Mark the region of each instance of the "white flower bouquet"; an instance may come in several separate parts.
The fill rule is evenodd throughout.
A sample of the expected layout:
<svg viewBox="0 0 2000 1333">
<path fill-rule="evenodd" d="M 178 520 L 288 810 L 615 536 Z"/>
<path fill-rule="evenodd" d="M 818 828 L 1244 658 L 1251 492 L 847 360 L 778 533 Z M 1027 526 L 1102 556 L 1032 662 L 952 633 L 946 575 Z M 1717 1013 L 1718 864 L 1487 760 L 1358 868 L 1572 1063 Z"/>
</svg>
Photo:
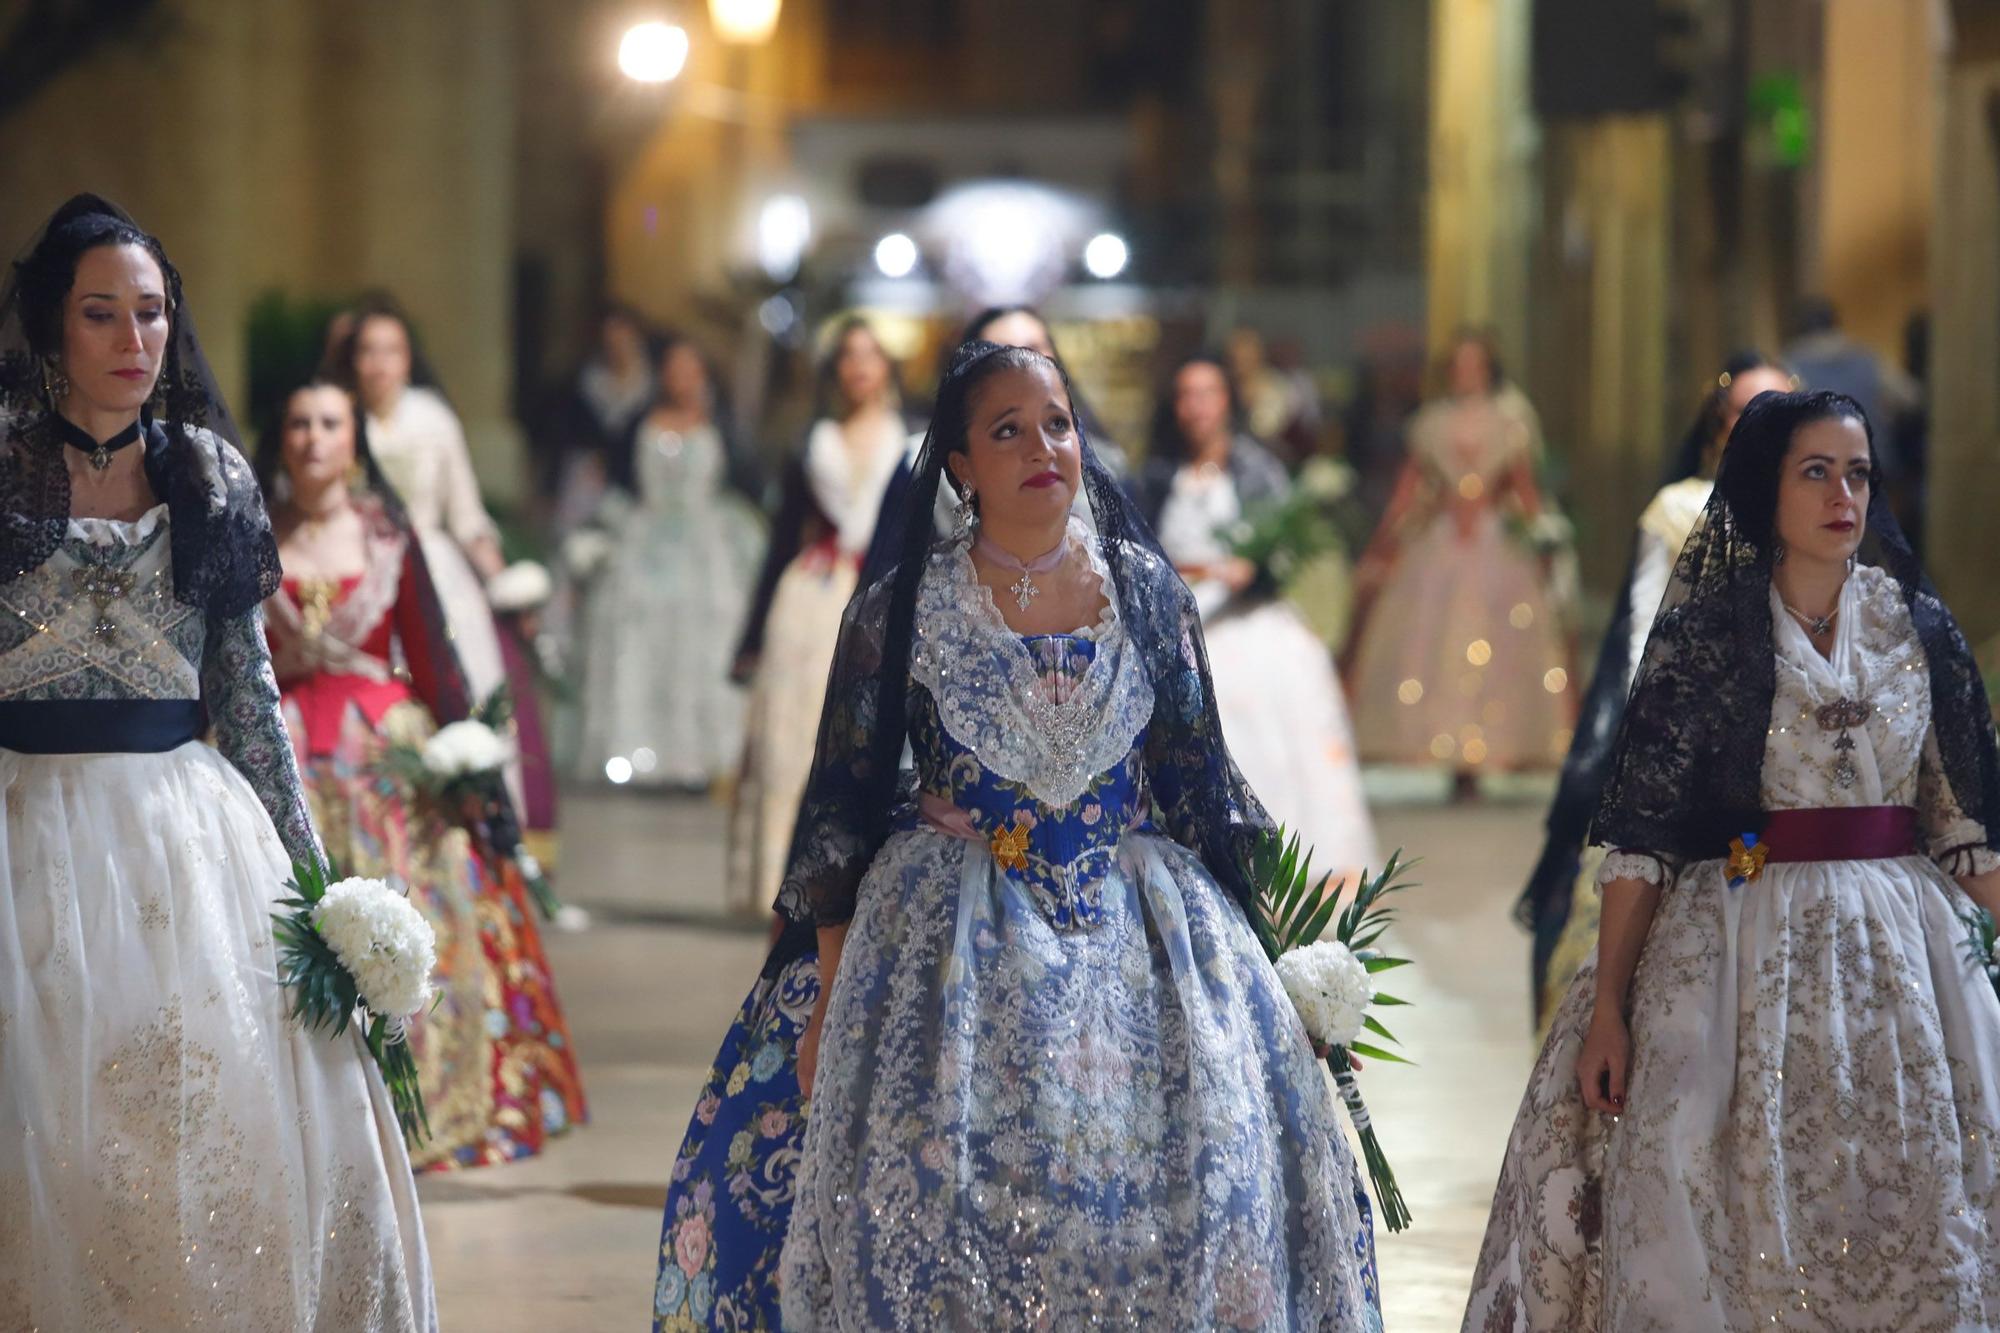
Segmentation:
<svg viewBox="0 0 2000 1333">
<path fill-rule="evenodd" d="M 455 822 L 465 824 L 499 856 L 513 863 L 544 916 L 552 919 L 561 905 L 540 865 L 525 851 L 518 821 L 505 785 L 503 770 L 515 755 L 509 731 L 513 719 L 511 694 L 502 684 L 466 718 L 445 724 L 420 747 L 404 743 L 387 746 L 378 765 L 393 783 L 417 793 Z"/>
<path fill-rule="evenodd" d="M 561 552 L 563 565 L 575 579 L 586 582 L 594 578 L 608 562 L 614 549 L 613 538 L 600 528 L 586 527 L 571 534 L 563 543 Z"/>
<path fill-rule="evenodd" d="M 422 768 L 443 786 L 501 771 L 512 757 L 512 746 L 489 725 L 475 717 L 450 723 L 438 730 L 420 749 Z"/>
<path fill-rule="evenodd" d="M 429 1136 L 429 1127 L 405 1024 L 432 1004 L 436 951 L 435 931 L 405 896 L 380 879 L 348 878 L 329 883 L 330 871 L 318 865 L 295 865 L 290 896 L 279 902 L 284 911 L 274 915 L 280 982 L 292 991 L 292 1014 L 308 1030 L 343 1034 L 358 1013 L 364 1014 L 366 1044 L 378 1065 L 406 1140 L 416 1144 Z"/>
<path fill-rule="evenodd" d="M 516 561 L 488 580 L 486 587 L 489 602 L 496 613 L 511 614 L 533 611 L 545 605 L 554 594 L 553 579 L 545 566 L 535 561 Z"/>
<path fill-rule="evenodd" d="M 1375 947 L 1395 915 L 1383 902 L 1388 895 L 1415 886 L 1404 878 L 1410 864 L 1394 853 L 1378 875 L 1360 874 L 1351 898 L 1343 905 L 1344 884 L 1330 884 L 1331 875 L 1311 876 L 1311 850 L 1301 853 L 1299 840 L 1282 829 L 1262 839 L 1251 856 L 1251 874 L 1258 891 L 1257 933 L 1315 1048 L 1323 1052 L 1339 1093 L 1353 1121 L 1384 1223 L 1393 1233 L 1406 1229 L 1411 1219 L 1358 1089 L 1352 1055 L 1407 1065 L 1408 1059 L 1361 1037 L 1365 1034 L 1392 1046 L 1397 1040 L 1369 1009 L 1407 1003 L 1373 989 L 1374 975 L 1407 965 L 1411 960 L 1387 956 Z"/>
</svg>

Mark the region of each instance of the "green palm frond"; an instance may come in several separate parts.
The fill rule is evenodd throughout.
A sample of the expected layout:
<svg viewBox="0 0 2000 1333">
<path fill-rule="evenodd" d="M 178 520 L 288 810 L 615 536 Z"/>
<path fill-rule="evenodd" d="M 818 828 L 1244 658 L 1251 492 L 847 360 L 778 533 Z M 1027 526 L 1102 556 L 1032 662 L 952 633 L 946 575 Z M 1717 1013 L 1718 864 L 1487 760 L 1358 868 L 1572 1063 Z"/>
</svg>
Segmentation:
<svg viewBox="0 0 2000 1333">
<path fill-rule="evenodd" d="M 1412 960 L 1384 955 L 1376 946 L 1397 917 L 1390 896 L 1418 886 L 1407 875 L 1416 862 L 1404 860 L 1400 851 L 1391 855 L 1381 871 L 1371 876 L 1364 868 L 1350 887 L 1346 880 L 1335 884 L 1330 873 L 1313 876 L 1311 851 L 1281 828 L 1257 841 L 1250 856 L 1250 870 L 1257 893 L 1256 933 L 1271 959 L 1331 936 L 1352 950 L 1371 976 L 1409 965 Z M 1385 1225 L 1393 1232 L 1403 1231 L 1412 1220 L 1356 1085 L 1351 1054 L 1398 1065 L 1414 1063 L 1387 1047 L 1401 1044 L 1376 1016 L 1366 1015 L 1363 1028 L 1383 1043 L 1355 1041 L 1326 1053 L 1340 1097 L 1354 1121 L 1363 1156 Z M 1407 1001 L 1378 993 L 1374 1006 L 1407 1006 Z"/>
</svg>

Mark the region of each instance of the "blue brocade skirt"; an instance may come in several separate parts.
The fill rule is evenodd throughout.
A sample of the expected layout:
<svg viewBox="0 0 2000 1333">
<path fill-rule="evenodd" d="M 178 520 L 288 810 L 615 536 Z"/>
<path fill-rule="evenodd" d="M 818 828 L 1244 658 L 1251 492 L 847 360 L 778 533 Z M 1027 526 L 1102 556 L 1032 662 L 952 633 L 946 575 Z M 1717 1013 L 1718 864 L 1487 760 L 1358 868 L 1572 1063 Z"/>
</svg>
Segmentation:
<svg viewBox="0 0 2000 1333">
<path fill-rule="evenodd" d="M 1379 1330 L 1371 1220 L 1322 1067 L 1247 922 L 1191 852 L 1158 835 L 1128 834 L 1103 888 L 1104 920 L 1091 929 L 1059 931 L 984 847 L 921 829 L 892 837 L 865 879 L 830 1006 L 781 1271 L 785 1329 L 972 1329 Z M 747 1163 L 769 1137 L 737 1131 Z M 755 1192 L 731 1190 L 731 1208 Z"/>
</svg>

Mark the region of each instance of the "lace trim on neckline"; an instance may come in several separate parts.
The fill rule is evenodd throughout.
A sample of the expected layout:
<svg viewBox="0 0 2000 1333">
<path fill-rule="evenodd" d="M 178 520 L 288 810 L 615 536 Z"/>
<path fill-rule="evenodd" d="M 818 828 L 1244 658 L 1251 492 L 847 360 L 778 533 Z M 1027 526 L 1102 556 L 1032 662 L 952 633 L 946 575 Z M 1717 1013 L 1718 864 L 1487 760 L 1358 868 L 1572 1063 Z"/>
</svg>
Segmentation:
<svg viewBox="0 0 2000 1333">
<path fill-rule="evenodd" d="M 1109 597 L 1092 632 L 1099 649 L 1062 702 L 1052 701 L 1044 694 L 1041 669 L 1025 639 L 1068 636 L 1022 636 L 1007 625 L 962 545 L 936 551 L 920 586 L 910 675 L 932 695 L 944 730 L 998 777 L 1027 786 L 1039 801 L 1060 809 L 1079 799 L 1093 778 L 1122 761 L 1151 719 L 1154 695 L 1143 664 L 1122 628 L 1115 597 Z M 1072 528 L 1106 591 L 1114 585 L 1095 538 Z"/>
<path fill-rule="evenodd" d="M 138 546 L 150 539 L 168 514 L 168 505 L 163 502 L 155 505 L 134 521 L 99 517 L 71 517 L 68 521 L 67 533 L 70 538 L 83 541 L 94 546 L 123 545 Z"/>
</svg>

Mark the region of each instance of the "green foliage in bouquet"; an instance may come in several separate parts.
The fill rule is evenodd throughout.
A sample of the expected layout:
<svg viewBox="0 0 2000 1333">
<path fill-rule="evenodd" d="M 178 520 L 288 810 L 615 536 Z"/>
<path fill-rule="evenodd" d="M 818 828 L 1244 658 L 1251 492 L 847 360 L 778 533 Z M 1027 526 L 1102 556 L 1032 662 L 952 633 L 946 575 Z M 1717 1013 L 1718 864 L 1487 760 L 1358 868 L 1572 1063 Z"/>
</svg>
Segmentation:
<svg viewBox="0 0 2000 1333">
<path fill-rule="evenodd" d="M 1414 864 L 1393 853 L 1379 874 L 1361 873 L 1344 903 L 1347 883 L 1333 883 L 1330 872 L 1313 877 L 1310 848 L 1302 850 L 1299 838 L 1282 828 L 1261 838 L 1252 853 L 1250 870 L 1258 890 L 1259 914 L 1254 926 L 1273 964 L 1286 954 L 1330 938 L 1349 949 L 1371 977 L 1410 965 L 1411 959 L 1389 956 L 1376 947 L 1397 914 L 1386 902 L 1391 895 L 1417 886 L 1406 875 Z M 1397 1233 L 1409 1227 L 1412 1217 L 1377 1137 L 1356 1083 L 1351 1054 L 1389 1063 L 1413 1063 L 1387 1046 L 1401 1044 L 1374 1014 L 1364 1016 L 1361 1027 L 1384 1044 L 1358 1041 L 1329 1047 L 1325 1059 L 1354 1124 L 1385 1226 Z M 1409 1002 L 1377 992 L 1369 1006 L 1403 1006 Z"/>
<path fill-rule="evenodd" d="M 274 933 L 279 950 L 278 975 L 280 983 L 292 992 L 292 1013 L 305 1029 L 340 1036 L 346 1032 L 362 1002 L 357 982 L 313 924 L 312 912 L 336 878 L 329 868 L 295 862 L 289 895 L 278 903 L 285 911 L 274 915 Z M 428 1139 L 431 1132 L 420 1088 L 415 1060 L 401 1027 L 385 1015 L 370 1014 L 364 1041 L 377 1064 L 407 1143 L 414 1146 Z"/>
<path fill-rule="evenodd" d="M 1251 562 L 1275 587 L 1283 587 L 1314 560 L 1330 552 L 1346 555 L 1351 547 L 1359 518 L 1351 501 L 1355 483 L 1351 469 L 1329 458 L 1310 461 L 1286 497 L 1254 506 L 1225 534 L 1232 554 Z"/>
<path fill-rule="evenodd" d="M 2000 957 L 1996 957 L 1996 940 L 2000 940 L 2000 926 L 1996 926 L 1995 917 L 1983 907 L 1974 906 L 1969 913 L 1964 914 L 1961 919 L 1968 928 L 1967 950 L 1972 961 L 2000 993 Z"/>
</svg>

